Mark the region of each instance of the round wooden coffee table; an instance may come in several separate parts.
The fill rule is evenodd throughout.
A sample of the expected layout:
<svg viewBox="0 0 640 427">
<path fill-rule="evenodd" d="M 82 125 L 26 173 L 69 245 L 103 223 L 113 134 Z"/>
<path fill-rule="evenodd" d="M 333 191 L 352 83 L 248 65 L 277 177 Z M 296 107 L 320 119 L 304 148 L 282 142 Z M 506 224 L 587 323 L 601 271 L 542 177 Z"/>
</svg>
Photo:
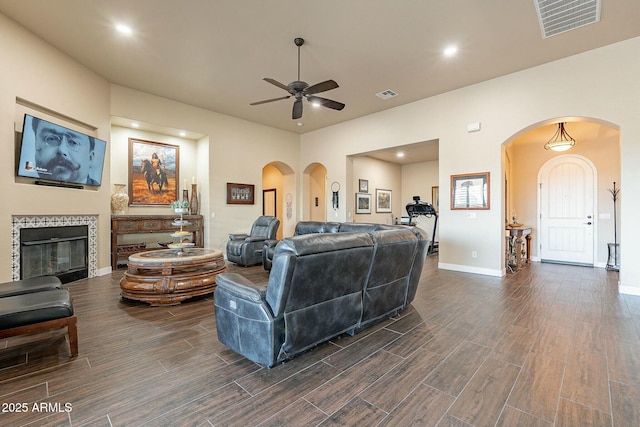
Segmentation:
<svg viewBox="0 0 640 427">
<path fill-rule="evenodd" d="M 215 290 L 215 276 L 227 270 L 222 251 L 218 250 L 198 248 L 185 248 L 148 251 L 134 254 L 129 256 L 128 268 L 120 282 L 121 296 L 128 299 L 146 302 L 154 306 L 179 304 L 186 299 L 211 293 Z"/>
</svg>

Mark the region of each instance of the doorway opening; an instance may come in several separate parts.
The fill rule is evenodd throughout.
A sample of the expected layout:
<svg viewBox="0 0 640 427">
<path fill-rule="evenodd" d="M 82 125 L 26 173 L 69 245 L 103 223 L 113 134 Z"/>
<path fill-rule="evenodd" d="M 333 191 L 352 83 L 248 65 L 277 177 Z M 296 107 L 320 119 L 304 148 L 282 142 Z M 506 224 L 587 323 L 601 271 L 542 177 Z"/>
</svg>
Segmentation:
<svg viewBox="0 0 640 427">
<path fill-rule="evenodd" d="M 514 218 L 520 223 L 533 228 L 531 243 L 531 257 L 533 261 L 565 262 L 605 268 L 608 255 L 608 243 L 614 242 L 614 223 L 616 223 L 619 237 L 620 223 L 620 199 L 614 222 L 613 203 L 608 190 L 616 182 L 618 187 L 622 186 L 620 179 L 620 129 L 615 124 L 592 118 L 571 118 L 561 117 L 534 124 L 521 131 L 503 145 L 503 208 L 505 225 L 512 223 Z M 566 122 L 565 128 L 577 142 L 570 150 L 562 153 L 544 149 L 544 144 L 555 134 L 558 122 Z M 591 186 L 586 197 L 584 188 L 580 187 L 582 196 L 579 200 L 575 190 L 565 193 L 561 187 L 553 188 L 541 181 L 549 179 L 549 172 L 555 181 L 574 180 L 576 186 L 579 181 Z M 564 247 L 566 252 L 587 245 L 593 252 L 585 258 L 561 256 L 545 250 Z M 580 224 L 575 224 L 575 228 L 555 229 L 562 221 L 562 216 L 580 216 Z M 579 232 L 577 226 L 590 228 L 592 236 L 588 236 L 586 231 Z M 593 203 L 591 208 L 579 207 L 584 202 Z M 561 159 L 563 155 L 565 159 L 573 158 L 574 162 L 566 164 Z M 545 164 L 553 170 L 544 172 Z M 576 174 L 572 179 L 568 174 Z M 591 177 L 584 177 L 585 172 Z"/>
</svg>

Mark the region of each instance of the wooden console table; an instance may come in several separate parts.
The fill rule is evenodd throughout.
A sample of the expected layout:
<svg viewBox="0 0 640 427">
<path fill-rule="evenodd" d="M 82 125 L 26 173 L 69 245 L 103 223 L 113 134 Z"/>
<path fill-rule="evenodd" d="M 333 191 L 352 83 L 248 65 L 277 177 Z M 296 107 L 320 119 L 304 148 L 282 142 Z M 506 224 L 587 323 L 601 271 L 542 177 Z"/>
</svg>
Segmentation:
<svg viewBox="0 0 640 427">
<path fill-rule="evenodd" d="M 180 228 L 172 224 L 178 216 L 174 214 L 172 215 L 111 215 L 111 264 L 112 270 L 116 270 L 119 257 L 128 257 L 132 252 L 124 250 L 118 250 L 118 236 L 134 234 L 164 233 L 169 234 L 178 231 Z M 183 219 L 189 222 L 189 225 L 183 226 L 183 230 L 191 232 L 191 241 L 198 247 L 204 247 L 204 236 L 203 215 L 184 215 Z M 138 252 L 149 250 L 149 248 L 141 248 Z"/>
<path fill-rule="evenodd" d="M 523 225 L 519 226 L 509 226 L 506 228 L 513 243 L 513 249 L 516 254 L 511 254 L 515 259 L 515 264 L 511 266 L 507 259 L 507 265 L 509 265 L 516 271 L 524 263 L 530 263 L 530 245 L 532 228 L 528 226 Z M 522 247 L 524 242 L 525 244 L 525 256 L 523 260 L 523 252 Z M 525 241 L 522 240 L 524 236 Z"/>
</svg>

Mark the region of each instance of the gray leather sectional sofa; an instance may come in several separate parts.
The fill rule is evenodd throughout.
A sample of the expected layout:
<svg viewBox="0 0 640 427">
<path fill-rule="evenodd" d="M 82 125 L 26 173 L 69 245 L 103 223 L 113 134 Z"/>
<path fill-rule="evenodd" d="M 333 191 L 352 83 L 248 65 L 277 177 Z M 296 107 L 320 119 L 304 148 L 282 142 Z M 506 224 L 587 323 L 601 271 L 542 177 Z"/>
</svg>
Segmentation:
<svg viewBox="0 0 640 427">
<path fill-rule="evenodd" d="M 216 277 L 217 287 L 214 294 L 216 325 L 219 340 L 234 351 L 259 364 L 271 367 L 343 333 L 353 334 L 375 323 L 395 315 L 404 309 L 414 298 L 426 256 L 429 239 L 424 231 L 418 228 L 377 224 L 304 222 L 296 227 L 298 235 L 281 240 L 275 247 L 268 283 L 253 283 L 238 273 L 223 273 Z"/>
</svg>

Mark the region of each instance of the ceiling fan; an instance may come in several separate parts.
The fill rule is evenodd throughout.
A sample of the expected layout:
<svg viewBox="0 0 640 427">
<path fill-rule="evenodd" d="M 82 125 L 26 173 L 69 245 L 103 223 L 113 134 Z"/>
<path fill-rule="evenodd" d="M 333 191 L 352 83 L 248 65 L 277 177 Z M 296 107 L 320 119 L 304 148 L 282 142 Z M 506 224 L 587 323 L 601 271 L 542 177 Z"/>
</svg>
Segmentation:
<svg viewBox="0 0 640 427">
<path fill-rule="evenodd" d="M 298 49 L 298 76 L 297 80 L 285 85 L 271 78 L 262 79 L 288 92 L 289 95 L 279 97 L 251 103 L 252 106 L 287 99 L 293 96 L 295 99 L 292 112 L 292 119 L 295 120 L 302 117 L 303 108 L 302 99 L 305 98 L 314 105 L 318 105 L 336 110 L 342 110 L 345 106 L 345 104 L 329 99 L 315 96 L 315 94 L 331 90 L 339 87 L 337 83 L 333 80 L 328 80 L 311 86 L 306 82 L 300 80 L 300 48 L 304 43 L 304 39 L 295 37 L 294 42 Z"/>
</svg>

